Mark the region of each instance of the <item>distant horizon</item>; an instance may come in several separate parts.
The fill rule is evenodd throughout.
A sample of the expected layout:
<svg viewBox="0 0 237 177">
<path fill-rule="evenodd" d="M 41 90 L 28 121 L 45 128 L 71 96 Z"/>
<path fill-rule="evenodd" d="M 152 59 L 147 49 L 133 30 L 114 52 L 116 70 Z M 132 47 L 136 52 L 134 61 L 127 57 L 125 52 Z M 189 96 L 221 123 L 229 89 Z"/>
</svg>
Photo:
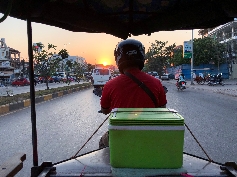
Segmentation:
<svg viewBox="0 0 237 177">
<path fill-rule="evenodd" d="M 94 65 L 95 63 L 112 65 L 116 66 L 114 55 L 114 50 L 116 46 L 122 39 L 116 37 L 109 34 L 101 33 L 96 33 L 74 32 L 68 31 L 60 28 L 42 24 L 38 23 L 32 23 L 32 40 L 34 44 L 39 42 L 43 43 L 46 50 L 48 43 L 58 46 L 57 47 L 55 52 L 57 52 L 61 49 L 65 49 L 68 50 L 70 56 L 77 56 L 85 58 L 86 62 Z M 27 24 L 26 21 L 17 19 L 12 17 L 7 17 L 7 19 L 0 24 L 1 34 L 0 38 L 5 38 L 6 45 L 20 52 L 21 60 L 23 59 L 28 60 L 27 28 Z M 192 39 L 192 30 L 178 30 L 174 31 L 164 31 L 153 33 L 149 36 L 145 35 L 135 36 L 130 37 L 130 38 L 138 40 L 142 42 L 145 47 L 147 53 L 150 43 L 154 43 L 156 40 L 165 42 L 168 41 L 167 45 L 171 45 L 175 43 L 177 45 L 183 45 L 183 41 L 188 41 Z M 199 38 L 202 37 L 198 35 L 198 29 L 193 29 L 193 38 Z"/>
</svg>

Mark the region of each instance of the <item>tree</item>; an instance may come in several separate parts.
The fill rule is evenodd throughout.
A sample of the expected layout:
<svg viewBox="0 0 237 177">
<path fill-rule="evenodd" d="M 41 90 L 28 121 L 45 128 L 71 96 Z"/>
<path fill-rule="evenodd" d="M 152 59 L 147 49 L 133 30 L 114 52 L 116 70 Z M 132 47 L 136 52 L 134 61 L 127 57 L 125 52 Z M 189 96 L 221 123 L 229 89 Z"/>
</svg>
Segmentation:
<svg viewBox="0 0 237 177">
<path fill-rule="evenodd" d="M 183 56 L 183 46 L 177 46 L 174 44 L 167 46 L 166 47 L 167 42 L 157 41 L 156 39 L 155 43 L 151 43 L 151 45 L 148 50 L 145 57 L 146 57 L 146 62 L 143 70 L 146 71 L 157 71 L 159 75 L 163 74 L 165 71 L 166 67 L 182 65 L 183 64 L 190 64 L 190 59 L 184 59 Z M 225 57 L 226 53 L 226 49 L 225 44 L 221 44 L 216 40 L 212 38 L 208 37 L 203 38 L 194 39 L 193 41 L 194 61 L 194 65 L 206 64 L 213 63 L 216 65 L 227 62 Z"/>
<path fill-rule="evenodd" d="M 169 66 L 173 66 L 174 64 L 174 50 L 176 46 L 177 45 L 173 44 L 171 45 L 167 47 L 166 46 L 164 51 L 167 58 L 167 63 Z"/>
<path fill-rule="evenodd" d="M 76 61 L 73 65 L 74 73 L 77 80 L 78 81 L 83 77 L 83 73 L 84 69 L 83 70 L 83 65 L 77 62 Z"/>
<path fill-rule="evenodd" d="M 173 61 L 173 52 L 176 45 L 174 44 L 171 45 L 166 47 L 167 42 L 168 41 L 164 42 L 156 40 L 155 39 L 155 43 L 151 43 L 151 45 L 148 50 L 145 57 L 147 60 L 145 64 L 145 70 L 158 72 L 159 75 L 161 75 L 165 72 L 166 68 L 170 66 L 170 65 Z"/>
<path fill-rule="evenodd" d="M 69 60 L 67 60 L 64 65 L 64 69 L 66 74 L 66 81 L 63 81 L 69 85 L 71 81 L 71 79 L 69 79 L 69 74 L 73 67 L 73 63 Z"/>
<path fill-rule="evenodd" d="M 225 56 L 224 58 L 225 52 L 225 45 L 220 43 L 214 39 L 209 37 L 206 37 L 202 38 L 194 39 L 193 44 L 193 48 L 194 54 L 193 52 L 194 58 L 194 65 L 206 64 L 213 63 L 216 65 L 218 65 L 222 63 L 225 63 Z"/>
<path fill-rule="evenodd" d="M 87 66 L 87 68 L 88 72 L 92 71 L 93 68 L 94 70 L 95 66 L 93 65 L 88 63 Z"/>
<path fill-rule="evenodd" d="M 52 75 L 52 74 L 56 72 L 60 65 L 60 62 L 64 59 L 68 57 L 68 53 L 66 49 L 61 49 L 57 55 L 55 52 L 49 52 L 49 50 L 56 50 L 56 47 L 58 47 L 51 44 L 48 44 L 48 51 L 44 50 L 43 51 L 44 45 L 41 43 L 37 43 L 33 45 L 33 47 L 34 55 L 33 55 L 35 71 L 42 77 L 43 77 L 46 82 L 46 86 L 48 90 L 49 89 L 48 82 L 49 82 L 48 80 Z"/>
<path fill-rule="evenodd" d="M 178 45 L 180 46 L 175 47 L 173 53 L 174 53 L 173 58 L 173 66 L 178 66 L 184 64 L 190 64 L 190 59 L 183 58 L 183 45 Z"/>
</svg>

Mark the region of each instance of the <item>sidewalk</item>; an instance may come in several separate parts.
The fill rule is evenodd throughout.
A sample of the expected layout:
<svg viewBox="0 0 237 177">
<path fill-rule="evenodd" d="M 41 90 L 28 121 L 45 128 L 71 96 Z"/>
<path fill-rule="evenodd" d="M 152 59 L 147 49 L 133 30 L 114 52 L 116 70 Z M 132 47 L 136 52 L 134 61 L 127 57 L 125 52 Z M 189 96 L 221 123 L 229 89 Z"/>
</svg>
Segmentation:
<svg viewBox="0 0 237 177">
<path fill-rule="evenodd" d="M 24 93 L 30 92 L 30 86 L 10 86 L 6 87 L 0 87 L 0 96 L 7 96 L 8 94 L 10 95 L 14 95 Z M 62 82 L 60 83 L 49 83 L 49 87 L 50 89 L 53 88 L 68 86 L 68 84 L 66 83 L 62 83 Z M 47 86 L 46 88 L 46 83 L 41 83 L 43 84 L 37 84 L 35 87 L 35 91 L 44 90 L 46 90 Z M 83 81 L 84 82 L 77 83 L 79 82 L 71 82 L 70 85 L 80 84 L 87 83 Z"/>
<path fill-rule="evenodd" d="M 208 86 L 207 83 L 206 83 L 202 85 L 196 83 L 196 81 L 192 82 L 195 84 L 193 85 L 191 85 L 191 81 L 189 80 L 188 79 L 186 87 L 189 88 L 201 90 L 205 90 L 223 94 L 228 95 L 235 97 L 237 97 L 237 79 L 227 79 L 225 80 L 224 81 L 225 85 L 224 86 L 218 85 L 212 86 Z M 168 81 L 163 81 L 163 83 L 168 82 L 174 84 L 178 81 L 176 80 L 170 80 Z"/>
<path fill-rule="evenodd" d="M 68 94 L 86 89 L 91 87 L 91 84 L 84 84 L 80 83 L 82 84 L 76 85 L 78 86 L 72 89 L 68 89 L 63 91 L 52 93 L 50 93 L 46 95 L 39 96 L 35 98 L 35 103 L 38 103 L 51 100 L 52 99 L 59 97 L 61 97 Z M 0 105 L 0 116 L 5 114 L 9 112 L 15 111 L 23 108 L 28 107 L 31 105 L 31 100 L 29 99 L 24 99 L 16 102 L 15 100 L 14 102 L 2 105 Z M 23 86 L 25 87 L 21 87 L 21 88 L 28 87 L 30 86 Z M 22 92 L 20 93 L 24 93 L 26 92 Z M 22 88 L 21 91 L 23 91 Z"/>
</svg>

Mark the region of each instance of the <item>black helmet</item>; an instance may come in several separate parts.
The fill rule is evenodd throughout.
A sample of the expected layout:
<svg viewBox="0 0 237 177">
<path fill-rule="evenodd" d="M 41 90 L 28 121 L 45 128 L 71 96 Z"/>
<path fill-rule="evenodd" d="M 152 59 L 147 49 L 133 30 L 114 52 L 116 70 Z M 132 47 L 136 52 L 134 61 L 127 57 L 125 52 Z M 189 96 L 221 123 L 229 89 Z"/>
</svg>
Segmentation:
<svg viewBox="0 0 237 177">
<path fill-rule="evenodd" d="M 123 73 L 123 69 L 127 67 L 134 66 L 138 66 L 140 70 L 142 70 L 144 66 L 145 56 L 145 48 L 141 42 L 133 39 L 128 39 L 123 41 L 122 41 L 117 45 L 115 50 L 114 53 L 115 59 L 117 66 L 119 69 L 119 71 Z"/>
</svg>

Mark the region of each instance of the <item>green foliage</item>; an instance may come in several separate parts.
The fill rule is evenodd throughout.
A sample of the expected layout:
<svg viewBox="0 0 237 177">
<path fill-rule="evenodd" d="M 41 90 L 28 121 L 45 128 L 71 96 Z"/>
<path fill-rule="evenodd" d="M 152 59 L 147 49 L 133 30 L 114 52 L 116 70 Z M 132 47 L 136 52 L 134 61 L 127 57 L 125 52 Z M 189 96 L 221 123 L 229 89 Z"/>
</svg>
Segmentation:
<svg viewBox="0 0 237 177">
<path fill-rule="evenodd" d="M 58 53 L 58 55 L 55 51 L 57 46 L 51 45 L 53 44 L 48 44 L 48 51 L 44 50 L 44 45 L 41 43 L 36 43 L 36 45 L 33 45 L 33 49 L 34 53 L 33 57 L 34 61 L 34 69 L 36 74 L 38 74 L 46 80 L 46 85 L 48 90 L 49 89 L 48 85 L 48 81 L 49 77 L 53 75 L 57 70 L 59 67 L 60 69 L 60 64 L 63 59 L 68 57 L 68 53 L 66 49 L 61 49 Z M 67 66 L 70 67 L 71 65 L 71 63 L 67 62 Z M 52 51 L 53 49 L 53 53 Z"/>
<path fill-rule="evenodd" d="M 95 66 L 91 64 L 88 64 L 87 67 L 87 69 L 89 72 L 93 70 L 91 69 L 94 69 Z"/>
<path fill-rule="evenodd" d="M 166 68 L 169 67 L 170 67 L 170 65 L 173 61 L 173 51 L 176 46 L 175 44 L 169 45 L 171 46 L 166 46 L 168 42 L 164 42 L 156 40 L 155 39 L 155 43 L 151 43 L 151 45 L 148 50 L 145 57 L 147 61 L 146 61 L 144 69 L 144 71 L 157 71 L 159 75 L 163 74 L 164 73 Z"/>
<path fill-rule="evenodd" d="M 183 46 L 177 46 L 174 44 L 167 46 L 167 42 L 157 41 L 156 39 L 155 43 L 151 43 L 151 45 L 148 50 L 146 54 L 146 62 L 143 71 L 147 72 L 148 71 L 157 71 L 159 75 L 164 73 L 166 68 L 166 67 L 182 65 L 183 64 L 190 64 L 191 60 L 189 59 L 184 59 L 183 56 Z M 201 38 L 195 39 L 193 40 L 194 54 L 194 65 L 196 66 L 202 64 L 206 64 L 213 63 L 217 65 L 227 62 L 225 57 L 226 53 L 226 48 L 225 44 L 220 43 L 214 39 L 209 37 L 203 37 L 205 38 Z"/>
<path fill-rule="evenodd" d="M 167 58 L 167 65 L 165 66 L 169 66 L 168 67 L 174 64 L 174 50 L 176 46 L 177 45 L 173 44 L 167 47 L 165 47 L 165 50 L 164 50 L 166 58 Z"/>
<path fill-rule="evenodd" d="M 75 62 L 72 66 L 74 69 L 74 73 L 77 79 L 81 79 L 83 76 L 83 71 L 84 69 L 82 64 Z"/>
<path fill-rule="evenodd" d="M 194 65 L 206 64 L 213 63 L 216 65 L 223 63 L 225 63 L 225 45 L 220 43 L 214 39 L 209 37 L 206 37 L 202 38 L 194 39 L 193 43 L 194 51 Z"/>
<path fill-rule="evenodd" d="M 144 66 L 142 70 L 144 72 L 149 72 L 150 70 L 149 71 L 149 66 L 147 62 L 144 64 Z"/>
<path fill-rule="evenodd" d="M 68 51 L 65 49 L 61 49 L 58 54 L 59 55 L 60 55 L 62 59 L 68 58 L 69 54 L 68 56 Z"/>
<path fill-rule="evenodd" d="M 178 66 L 184 64 L 190 64 L 190 59 L 187 59 L 183 58 L 183 46 L 181 45 L 179 46 L 177 46 L 173 51 L 174 56 L 173 57 L 173 66 Z"/>
</svg>

